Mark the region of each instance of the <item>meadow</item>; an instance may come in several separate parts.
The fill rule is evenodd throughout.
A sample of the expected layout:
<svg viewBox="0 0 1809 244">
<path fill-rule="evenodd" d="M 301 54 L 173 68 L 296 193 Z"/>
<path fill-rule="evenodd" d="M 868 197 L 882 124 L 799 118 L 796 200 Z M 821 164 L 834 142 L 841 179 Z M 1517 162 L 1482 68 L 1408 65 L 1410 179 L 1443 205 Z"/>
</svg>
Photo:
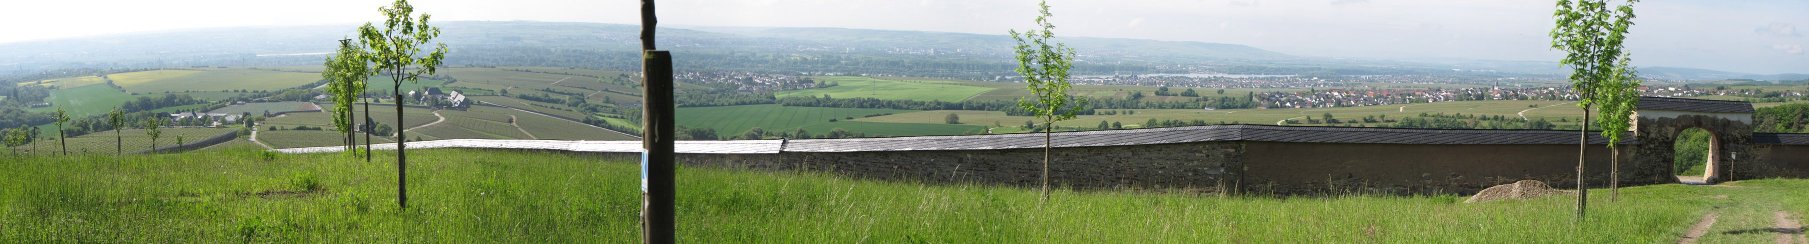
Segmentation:
<svg viewBox="0 0 1809 244">
<path fill-rule="evenodd" d="M 123 149 L 127 153 L 135 153 L 149 150 L 152 142 L 150 136 L 142 129 L 121 129 L 116 137 L 115 131 L 106 131 L 71 137 L 67 140 L 69 154 L 86 154 L 115 155 L 118 149 Z M 177 138 L 182 137 L 184 144 L 190 144 L 227 133 L 236 133 L 240 127 L 207 128 L 191 127 L 181 128 L 160 128 L 160 136 L 156 142 L 156 147 L 165 148 L 177 145 Z M 36 151 L 32 151 L 33 144 L 28 144 L 15 149 L 22 153 L 42 155 L 57 155 L 61 153 L 60 144 L 52 130 L 39 140 L 35 142 Z"/>
<path fill-rule="evenodd" d="M 865 180 L 815 173 L 747 171 L 680 166 L 677 173 L 677 232 L 679 241 L 712 243 L 915 242 L 950 243 L 1035 242 L 1370 243 L 1437 242 L 1472 243 L 1640 243 L 1675 242 L 1702 214 L 1714 212 L 1722 216 L 1701 241 L 1743 243 L 1770 242 L 1773 211 L 1809 212 L 1809 197 L 1790 193 L 1809 186 L 1809 180 L 1754 180 L 1725 183 L 1720 186 L 1653 185 L 1623 188 L 1618 201 L 1608 201 L 1608 194 L 1592 194 L 1588 218 L 1575 221 L 1571 196 L 1469 204 L 1452 195 L 1304 197 L 1288 198 L 1207 195 L 1158 191 L 1057 191 L 1045 202 L 1035 189 L 962 184 L 941 185 Z M 409 209 L 396 208 L 394 155 L 380 150 L 373 164 L 341 154 L 274 155 L 251 150 L 219 150 L 176 155 L 97 156 L 7 159 L 0 170 L 0 241 L 18 242 L 631 242 L 638 239 L 638 165 L 624 158 L 584 154 L 483 150 L 418 150 L 410 153 Z"/>
<path fill-rule="evenodd" d="M 105 80 L 98 76 L 81 76 L 77 77 L 73 77 L 45 80 L 33 82 L 22 82 L 18 84 L 19 86 L 34 85 L 50 87 L 69 88 L 80 87 L 91 85 L 96 85 L 105 84 Z"/>
<path fill-rule="evenodd" d="M 676 118 L 677 126 L 692 128 L 708 128 L 716 130 L 717 134 L 724 137 L 737 137 L 754 128 L 760 128 L 771 133 L 792 132 L 800 128 L 804 128 L 814 135 L 822 135 L 838 128 L 851 132 L 861 132 L 873 136 L 955 135 L 984 131 L 984 127 L 969 125 L 934 125 L 861 122 L 849 123 L 851 118 L 857 120 L 863 117 L 886 114 L 913 112 L 909 110 L 847 108 L 792 107 L 776 105 L 743 105 L 738 106 L 704 107 L 687 107 L 678 109 Z"/>
<path fill-rule="evenodd" d="M 255 116 L 262 116 L 265 112 L 274 113 L 317 110 L 322 110 L 321 106 L 310 102 L 268 102 L 264 103 L 251 103 L 230 105 L 222 108 L 209 111 L 206 113 L 240 114 L 249 113 Z"/>
<path fill-rule="evenodd" d="M 53 105 L 49 107 L 29 109 L 34 112 L 53 112 L 60 108 L 66 111 L 71 117 L 78 118 L 109 113 L 126 102 L 135 98 L 110 86 L 102 85 L 89 85 L 80 87 L 63 88 L 52 91 L 50 97 L 46 99 Z"/>
<path fill-rule="evenodd" d="M 289 72 L 253 69 L 209 69 L 179 70 L 171 69 L 109 74 L 109 78 L 129 92 L 141 94 L 235 90 L 272 91 L 304 85 L 321 79 L 319 73 Z"/>
<path fill-rule="evenodd" d="M 774 93 L 775 97 L 821 97 L 827 94 L 833 98 L 872 98 L 890 100 L 907 100 L 959 102 L 993 90 L 995 88 L 968 84 L 968 82 L 957 81 L 891 78 L 881 77 L 830 76 L 813 78 L 819 83 L 832 82 L 838 84 L 832 87 L 782 91 Z"/>
</svg>

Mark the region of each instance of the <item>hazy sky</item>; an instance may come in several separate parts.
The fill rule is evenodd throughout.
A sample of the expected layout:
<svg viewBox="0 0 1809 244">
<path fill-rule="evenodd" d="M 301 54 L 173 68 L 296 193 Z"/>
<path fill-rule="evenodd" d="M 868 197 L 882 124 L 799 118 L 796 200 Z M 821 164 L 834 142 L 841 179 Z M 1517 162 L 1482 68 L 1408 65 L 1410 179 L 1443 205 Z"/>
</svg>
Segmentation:
<svg viewBox="0 0 1809 244">
<path fill-rule="evenodd" d="M 1536 0 L 1088 0 L 1056 0 L 1051 3 L 1058 35 L 1177 40 L 1242 44 L 1301 56 L 1382 58 L 1397 59 L 1436 58 L 1553 61 L 1560 55 L 1548 48 L 1553 2 Z M 1809 73 L 1809 29 L 1809 1 L 1783 0 L 1647 0 L 1636 7 L 1639 16 L 1628 45 L 1637 65 L 1693 67 L 1752 73 Z M 317 0 L 293 1 L 224 0 L 22 0 L 0 4 L 0 43 L 162 30 L 234 26 L 350 24 L 378 20 L 377 7 L 389 4 L 387 0 Z M 1029 27 L 1036 2 L 1023 0 L 660 0 L 662 25 L 835 27 L 1003 34 L 1009 29 Z M 512 20 L 638 23 L 638 0 L 416 0 L 417 10 L 434 14 L 437 20 Z"/>
</svg>

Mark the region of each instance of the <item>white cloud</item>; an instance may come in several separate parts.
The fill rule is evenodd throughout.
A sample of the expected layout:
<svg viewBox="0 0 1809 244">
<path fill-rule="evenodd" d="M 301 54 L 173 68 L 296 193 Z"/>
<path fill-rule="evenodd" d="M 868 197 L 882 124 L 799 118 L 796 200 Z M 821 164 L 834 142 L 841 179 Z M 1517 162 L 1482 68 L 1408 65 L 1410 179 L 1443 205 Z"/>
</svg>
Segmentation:
<svg viewBox="0 0 1809 244">
<path fill-rule="evenodd" d="M 1801 55 L 1804 53 L 1804 49 L 1802 45 L 1794 44 L 1773 44 L 1772 48 L 1780 51 L 1786 54 L 1793 55 Z"/>
<path fill-rule="evenodd" d="M 1765 26 L 1755 29 L 1755 33 L 1768 36 L 1785 37 L 1796 37 L 1801 35 L 1797 32 L 1797 28 L 1793 24 L 1778 22 L 1773 22 Z"/>
</svg>

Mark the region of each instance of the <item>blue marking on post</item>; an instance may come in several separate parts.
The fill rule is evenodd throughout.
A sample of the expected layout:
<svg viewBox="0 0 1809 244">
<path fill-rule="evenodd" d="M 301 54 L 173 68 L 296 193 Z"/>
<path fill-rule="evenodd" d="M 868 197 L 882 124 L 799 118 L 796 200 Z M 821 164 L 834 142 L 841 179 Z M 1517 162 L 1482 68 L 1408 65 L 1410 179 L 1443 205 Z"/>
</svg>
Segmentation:
<svg viewBox="0 0 1809 244">
<path fill-rule="evenodd" d="M 640 163 L 641 169 L 641 189 L 644 194 L 648 192 L 648 176 L 649 162 L 649 153 L 644 150 L 641 154 L 641 159 Z"/>
</svg>

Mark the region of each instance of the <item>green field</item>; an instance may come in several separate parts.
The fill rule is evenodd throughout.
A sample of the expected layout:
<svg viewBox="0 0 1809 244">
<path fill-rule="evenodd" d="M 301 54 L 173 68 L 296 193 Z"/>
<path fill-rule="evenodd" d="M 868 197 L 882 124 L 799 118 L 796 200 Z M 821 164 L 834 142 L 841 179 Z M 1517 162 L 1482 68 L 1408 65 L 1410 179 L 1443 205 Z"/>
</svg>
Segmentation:
<svg viewBox="0 0 1809 244">
<path fill-rule="evenodd" d="M 1135 92 L 1142 92 L 1145 97 L 1141 100 L 1148 101 L 1175 102 L 1192 101 L 1198 98 L 1179 96 L 1156 96 L 1155 93 L 1159 87 L 1145 86 L 1105 85 L 1076 85 L 1071 88 L 1071 94 L 1098 99 L 1099 98 L 1108 98 L 1127 99 Z M 1021 98 L 1026 98 L 1032 95 L 1022 83 L 971 82 L 968 84 L 993 87 L 997 89 L 973 97 L 971 101 L 1001 101 L 1014 102 Z M 1246 89 L 1242 88 L 1226 89 L 1225 94 L 1217 94 L 1217 88 L 1194 88 L 1201 97 L 1231 97 L 1239 99 L 1245 99 L 1252 93 L 1277 92 L 1295 92 L 1303 91 L 1307 89 Z M 1171 87 L 1171 92 L 1179 94 L 1187 89 L 1187 87 Z"/>
<path fill-rule="evenodd" d="M 100 85 L 105 84 L 105 80 L 97 76 L 82 76 L 78 77 L 74 77 L 45 80 L 33 82 L 22 82 L 18 84 L 19 86 L 34 85 L 50 87 L 68 88 L 81 87 L 91 85 Z"/>
<path fill-rule="evenodd" d="M 112 74 L 108 76 L 131 93 L 147 94 L 173 92 L 219 92 L 225 90 L 265 90 L 272 91 L 294 87 L 321 80 L 319 73 L 289 72 L 249 69 L 201 69 L 197 70 L 157 70 Z"/>
<path fill-rule="evenodd" d="M 283 130 L 271 131 L 261 127 L 258 136 L 260 141 L 275 148 L 294 148 L 343 145 L 344 134 L 327 128 L 326 130 L 315 131 L 311 130 L 306 131 L 296 130 Z M 394 141 L 382 136 L 371 136 L 370 139 L 376 143 L 392 143 Z M 361 144 L 365 142 L 365 136 L 362 134 L 355 134 L 354 138 L 356 142 Z"/>
<path fill-rule="evenodd" d="M 1188 109 L 1122 109 L 1114 111 L 1134 111 L 1134 113 L 1120 113 L 1116 115 L 1081 115 L 1072 120 L 1058 122 L 1057 126 L 1068 127 L 1095 128 L 1101 121 L 1122 123 L 1127 128 L 1141 128 L 1148 119 L 1167 120 L 1204 120 L 1214 124 L 1218 123 L 1275 125 L 1284 119 L 1304 119 L 1306 115 L 1317 119 L 1330 112 L 1335 118 L 1352 119 L 1373 115 L 1391 118 L 1404 118 L 1416 116 L 1420 113 L 1499 115 L 1510 118 L 1517 118 L 1520 111 L 1530 109 L 1529 105 L 1538 105 L 1542 108 L 1529 111 L 1526 115 L 1533 120 L 1545 118 L 1556 124 L 1575 124 L 1556 122 L 1559 117 L 1580 116 L 1581 111 L 1566 103 L 1558 101 L 1460 101 L 1455 102 L 1424 103 L 1384 106 L 1292 109 L 1232 109 L 1210 110 Z M 944 124 L 946 116 L 951 113 L 956 114 L 964 124 L 1003 128 L 994 129 L 995 133 L 1016 132 L 1027 121 L 1036 120 L 1029 116 L 1006 116 L 1004 112 L 988 111 L 915 111 L 871 118 L 857 118 L 856 121 L 894 123 Z M 1369 126 L 1380 126 L 1384 124 L 1375 124 Z"/>
<path fill-rule="evenodd" d="M 103 85 L 91 85 L 53 90 L 47 99 L 52 105 L 51 107 L 30 109 L 35 112 L 53 112 L 58 108 L 62 108 L 73 118 L 80 118 L 90 116 L 106 114 L 128 101 L 135 98 L 109 86 Z"/>
<path fill-rule="evenodd" d="M 563 104 L 554 104 L 530 101 L 512 97 L 492 96 L 472 96 L 467 99 L 470 99 L 497 104 L 502 106 L 506 106 L 545 114 L 568 117 L 569 118 L 582 118 L 586 116 L 584 113 Z"/>
<path fill-rule="evenodd" d="M 70 154 L 93 154 L 112 155 L 116 153 L 118 148 L 122 148 L 128 153 L 132 153 L 149 150 L 152 142 L 144 129 L 122 129 L 117 137 L 114 131 L 97 132 L 84 135 L 71 137 L 67 140 L 68 150 Z M 239 130 L 236 126 L 223 128 L 160 128 L 161 135 L 156 142 L 158 148 L 165 148 L 177 145 L 177 138 L 182 137 L 185 144 L 190 144 L 226 133 L 233 133 Z M 38 148 L 35 152 L 39 155 L 53 155 L 62 153 L 59 147 L 60 143 L 57 139 L 52 125 L 52 130 L 46 130 L 46 135 L 36 142 Z M 31 153 L 29 145 L 21 148 L 23 153 Z"/>
<path fill-rule="evenodd" d="M 757 127 L 769 132 L 792 132 L 799 128 L 804 128 L 814 135 L 822 135 L 836 128 L 841 128 L 851 132 L 864 132 L 871 136 L 959 135 L 983 131 L 984 127 L 965 125 L 945 125 L 929 126 L 914 124 L 868 123 L 849 123 L 846 118 L 860 118 L 871 115 L 912 112 L 908 110 L 841 108 L 794 107 L 774 105 L 745 105 L 741 106 L 701 107 L 679 108 L 676 118 L 678 126 L 692 128 L 714 128 L 720 137 L 739 136 L 753 128 Z M 829 122 L 832 118 L 839 122 Z"/>
<path fill-rule="evenodd" d="M 743 171 L 682 166 L 677 173 L 677 240 L 698 243 L 823 243 L 827 242 L 926 243 L 1068 242 L 1077 243 L 1406 243 L 1429 242 L 1480 243 L 1673 243 L 1704 213 L 1717 212 L 1721 216 L 1702 239 L 1703 243 L 1769 243 L 1774 239 L 1772 212 L 1809 213 L 1809 197 L 1795 193 L 1809 185 L 1807 180 L 1759 180 L 1724 183 L 1725 187 L 1659 185 L 1624 188 L 1617 203 L 1608 201 L 1607 194 L 1591 194 L 1588 219 L 1576 221 L 1570 196 L 1465 205 L 1459 196 L 1349 196 L 1330 198 L 1219 197 L 1185 193 L 1058 190 L 1045 202 L 1034 189 L 972 185 L 939 185 L 861 180 L 811 173 Z M 378 151 L 373 164 L 339 154 L 276 155 L 265 159 L 254 151 L 227 150 L 175 155 L 10 159 L 0 166 L 0 239 L 9 242 L 337 242 L 516 242 L 561 243 L 625 242 L 637 239 L 640 197 L 636 163 L 580 154 L 469 150 L 415 150 L 410 152 L 409 209 L 395 207 L 396 174 L 392 152 Z"/>
<path fill-rule="evenodd" d="M 554 140 L 635 140 L 636 138 L 571 121 L 504 108 L 485 106 L 472 106 L 467 111 L 449 110 L 440 111 L 441 115 L 447 117 L 447 121 L 410 132 L 442 139 L 531 139 Z"/>
<path fill-rule="evenodd" d="M 863 77 L 833 76 L 831 77 L 815 77 L 816 82 L 833 82 L 839 85 L 831 87 L 783 91 L 774 94 L 778 97 L 800 97 L 804 96 L 819 97 L 826 95 L 836 98 L 871 98 L 893 100 L 911 100 L 957 102 L 963 101 L 994 89 L 990 87 L 973 85 L 958 81 Z"/>
<path fill-rule="evenodd" d="M 331 114 L 326 112 L 306 112 L 304 113 L 291 113 L 268 119 L 264 122 L 264 126 L 277 126 L 288 128 L 300 125 L 333 129 Z M 404 121 L 408 124 L 397 129 L 419 126 L 438 120 L 429 110 L 417 108 L 406 108 Z M 390 125 L 396 128 L 394 107 L 372 104 L 370 114 L 378 123 Z M 365 114 L 362 106 L 358 106 L 355 113 L 356 119 L 362 122 Z"/>
<path fill-rule="evenodd" d="M 309 102 L 268 102 L 264 103 L 251 103 L 231 105 L 210 111 L 208 113 L 240 114 L 245 113 L 250 113 L 254 116 L 260 116 L 267 112 L 272 113 L 317 110 L 322 110 L 322 106 Z"/>
</svg>

